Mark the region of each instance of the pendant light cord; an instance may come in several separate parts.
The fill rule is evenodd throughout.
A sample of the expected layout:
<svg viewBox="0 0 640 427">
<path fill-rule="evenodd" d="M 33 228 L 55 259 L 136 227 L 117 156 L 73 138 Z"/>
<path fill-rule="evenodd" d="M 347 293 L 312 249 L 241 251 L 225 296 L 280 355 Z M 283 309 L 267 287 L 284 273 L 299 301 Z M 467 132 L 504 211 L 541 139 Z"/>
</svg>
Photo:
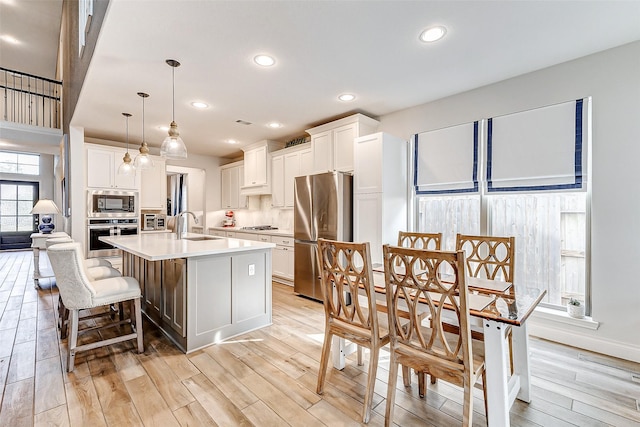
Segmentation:
<svg viewBox="0 0 640 427">
<path fill-rule="evenodd" d="M 129 139 L 128 126 L 128 122 L 129 118 L 130 117 L 126 116 L 126 142 L 127 152 L 128 154 Z"/>
<path fill-rule="evenodd" d="M 142 120 L 143 129 L 142 130 L 142 142 L 144 145 L 145 139 L 145 132 L 144 128 L 145 124 L 145 98 L 146 97 L 142 96 L 142 104 L 143 109 Z"/>
<path fill-rule="evenodd" d="M 172 121 L 175 122 L 175 66 L 172 66 Z"/>
</svg>

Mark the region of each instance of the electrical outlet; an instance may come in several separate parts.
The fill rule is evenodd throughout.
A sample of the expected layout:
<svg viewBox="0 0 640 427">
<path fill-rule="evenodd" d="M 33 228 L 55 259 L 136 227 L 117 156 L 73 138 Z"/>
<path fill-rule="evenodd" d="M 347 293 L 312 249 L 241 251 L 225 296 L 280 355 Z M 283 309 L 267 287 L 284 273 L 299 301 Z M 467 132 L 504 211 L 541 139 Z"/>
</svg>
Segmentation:
<svg viewBox="0 0 640 427">
<path fill-rule="evenodd" d="M 248 267 L 248 272 L 249 276 L 251 276 L 255 275 L 255 264 L 250 264 Z"/>
</svg>

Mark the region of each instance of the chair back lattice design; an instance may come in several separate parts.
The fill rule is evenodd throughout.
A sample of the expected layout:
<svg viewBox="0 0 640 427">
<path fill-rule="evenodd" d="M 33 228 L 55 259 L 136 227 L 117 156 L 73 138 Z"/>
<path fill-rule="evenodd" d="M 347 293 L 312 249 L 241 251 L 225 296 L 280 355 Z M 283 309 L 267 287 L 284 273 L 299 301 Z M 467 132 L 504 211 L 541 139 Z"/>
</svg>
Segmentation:
<svg viewBox="0 0 640 427">
<path fill-rule="evenodd" d="M 424 370 L 439 377 L 448 378 L 447 372 L 453 367 L 458 371 L 464 371 L 465 367 L 472 366 L 471 334 L 467 301 L 467 291 L 464 255 L 463 251 L 453 252 L 435 251 L 397 247 L 384 245 L 384 260 L 387 304 L 389 317 L 390 346 L 397 356 L 396 362 L 410 366 L 419 366 Z M 459 334 L 446 334 L 443 327 L 445 310 L 456 314 L 460 327 Z M 432 321 L 430 329 L 421 325 L 420 316 L 425 310 Z M 449 272 L 445 283 L 441 278 L 443 268 Z M 406 316 L 399 315 L 404 311 L 409 313 L 409 325 L 406 325 Z"/>
<path fill-rule="evenodd" d="M 439 250 L 441 249 L 442 233 L 430 233 L 408 232 L 399 231 L 398 236 L 398 246 L 418 249 Z"/>
<path fill-rule="evenodd" d="M 439 250 L 441 249 L 442 233 L 431 233 L 409 232 L 399 231 L 398 236 L 398 246 L 418 249 Z"/>
<path fill-rule="evenodd" d="M 467 273 L 470 277 L 475 277 L 493 280 L 505 281 L 513 283 L 515 255 L 515 237 L 476 236 L 457 234 L 456 241 L 456 250 L 465 252 L 466 257 Z"/>
<path fill-rule="evenodd" d="M 363 329 L 371 330 L 374 340 L 379 337 L 378 320 L 376 311 L 374 283 L 372 273 L 369 243 L 355 243 L 318 239 L 318 254 L 326 318 L 328 324 L 336 322 Z M 367 298 L 358 298 L 359 293 L 363 287 Z M 335 286 L 337 291 L 333 291 Z"/>
</svg>

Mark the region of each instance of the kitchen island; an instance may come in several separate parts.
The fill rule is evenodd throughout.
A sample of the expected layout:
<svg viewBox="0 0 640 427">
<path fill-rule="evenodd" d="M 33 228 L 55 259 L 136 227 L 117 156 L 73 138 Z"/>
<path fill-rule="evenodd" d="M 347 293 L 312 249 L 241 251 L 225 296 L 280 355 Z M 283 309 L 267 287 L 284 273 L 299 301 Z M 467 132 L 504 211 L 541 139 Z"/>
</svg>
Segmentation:
<svg viewBox="0 0 640 427">
<path fill-rule="evenodd" d="M 140 283 L 143 295 L 142 304 L 143 312 L 154 323 L 180 348 L 187 353 L 249 331 L 270 325 L 272 321 L 271 252 L 276 245 L 272 243 L 185 233 L 183 239 L 177 239 L 175 233 L 159 233 L 124 236 L 103 237 L 99 239 L 123 251 L 123 274 L 135 277 Z"/>
</svg>

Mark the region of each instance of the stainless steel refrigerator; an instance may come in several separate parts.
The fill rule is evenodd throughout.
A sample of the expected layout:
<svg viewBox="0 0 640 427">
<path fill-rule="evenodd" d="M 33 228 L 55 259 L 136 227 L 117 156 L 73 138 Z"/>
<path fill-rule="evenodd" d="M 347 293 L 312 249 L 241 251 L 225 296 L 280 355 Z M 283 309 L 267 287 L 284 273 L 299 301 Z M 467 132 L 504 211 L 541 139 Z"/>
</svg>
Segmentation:
<svg viewBox="0 0 640 427">
<path fill-rule="evenodd" d="M 342 241 L 352 241 L 352 175 L 340 172 L 330 172 L 300 177 L 295 178 L 294 229 L 295 246 L 294 291 L 302 295 L 322 301 L 322 292 L 320 284 L 316 250 L 318 238 L 323 238 Z"/>
</svg>

